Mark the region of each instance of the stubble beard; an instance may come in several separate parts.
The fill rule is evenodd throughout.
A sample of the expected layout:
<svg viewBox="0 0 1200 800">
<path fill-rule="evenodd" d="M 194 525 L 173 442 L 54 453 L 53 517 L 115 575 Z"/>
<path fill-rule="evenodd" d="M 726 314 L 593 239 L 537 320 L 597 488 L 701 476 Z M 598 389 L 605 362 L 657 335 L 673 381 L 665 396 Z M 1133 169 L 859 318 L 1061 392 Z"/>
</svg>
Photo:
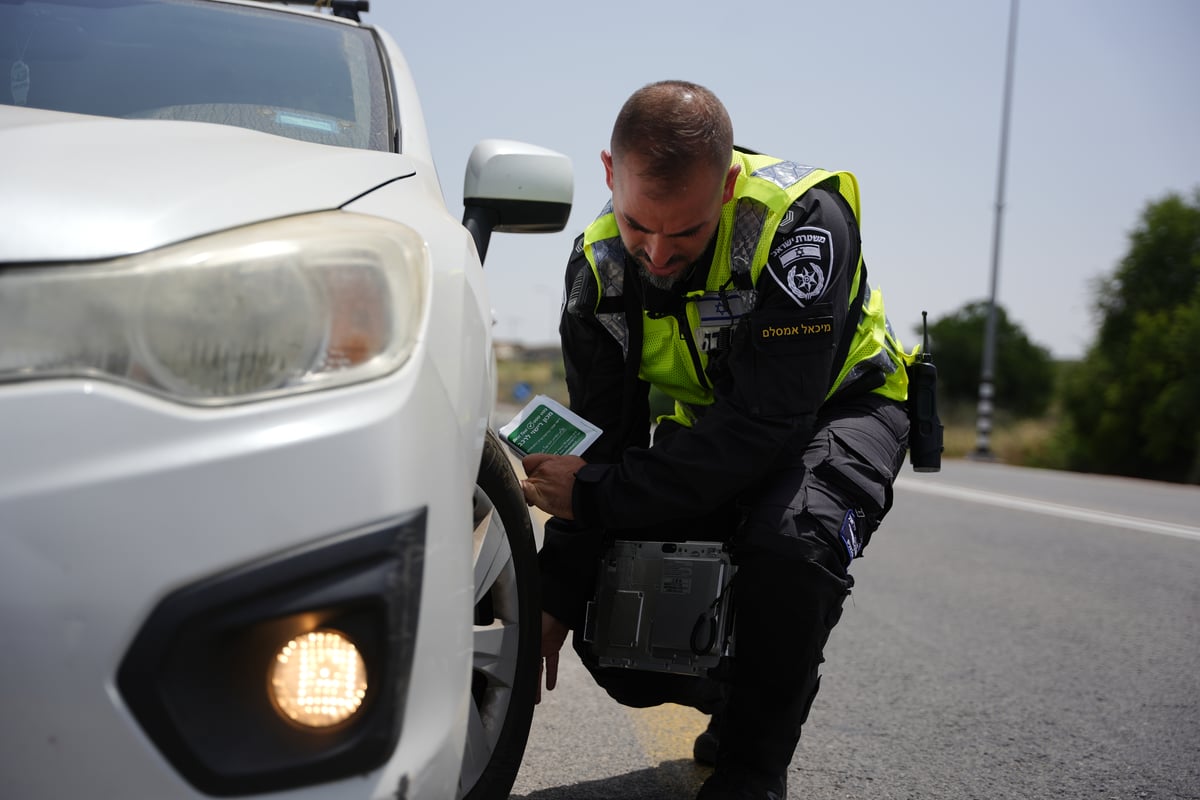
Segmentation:
<svg viewBox="0 0 1200 800">
<path fill-rule="evenodd" d="M 634 258 L 638 266 L 639 273 L 644 281 L 651 286 L 660 290 L 670 290 L 684 279 L 692 271 L 686 268 L 678 270 L 669 275 L 659 275 L 650 271 L 646 265 L 646 259 L 644 254 L 638 253 Z"/>
</svg>

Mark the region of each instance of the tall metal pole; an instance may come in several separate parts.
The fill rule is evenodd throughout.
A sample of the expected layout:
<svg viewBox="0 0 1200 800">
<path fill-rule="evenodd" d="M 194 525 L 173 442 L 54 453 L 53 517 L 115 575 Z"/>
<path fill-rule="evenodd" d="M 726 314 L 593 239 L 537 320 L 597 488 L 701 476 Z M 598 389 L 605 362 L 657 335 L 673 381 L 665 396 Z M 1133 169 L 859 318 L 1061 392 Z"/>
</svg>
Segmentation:
<svg viewBox="0 0 1200 800">
<path fill-rule="evenodd" d="M 977 440 L 974 454 L 977 458 L 992 459 L 991 440 L 994 387 L 994 374 L 996 341 L 996 303 L 1002 232 L 1002 221 L 1005 197 L 1005 188 L 1009 127 L 1016 45 L 1018 0 L 1011 0 L 1007 49 L 1007 59 L 1002 114 L 999 161 L 991 262 L 990 287 L 977 411 Z"/>
</svg>

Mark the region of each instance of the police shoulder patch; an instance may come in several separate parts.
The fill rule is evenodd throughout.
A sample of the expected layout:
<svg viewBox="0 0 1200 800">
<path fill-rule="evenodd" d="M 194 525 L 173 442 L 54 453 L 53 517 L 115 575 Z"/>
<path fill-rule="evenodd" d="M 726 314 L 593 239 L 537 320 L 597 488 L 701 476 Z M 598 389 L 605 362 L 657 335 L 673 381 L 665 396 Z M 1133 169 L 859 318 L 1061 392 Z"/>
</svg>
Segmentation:
<svg viewBox="0 0 1200 800">
<path fill-rule="evenodd" d="M 808 226 L 803 226 L 796 229 L 785 239 L 771 250 L 768 260 L 767 269 L 773 279 L 800 307 L 807 307 L 823 298 L 831 280 L 834 254 L 831 235 L 826 229 Z"/>
</svg>

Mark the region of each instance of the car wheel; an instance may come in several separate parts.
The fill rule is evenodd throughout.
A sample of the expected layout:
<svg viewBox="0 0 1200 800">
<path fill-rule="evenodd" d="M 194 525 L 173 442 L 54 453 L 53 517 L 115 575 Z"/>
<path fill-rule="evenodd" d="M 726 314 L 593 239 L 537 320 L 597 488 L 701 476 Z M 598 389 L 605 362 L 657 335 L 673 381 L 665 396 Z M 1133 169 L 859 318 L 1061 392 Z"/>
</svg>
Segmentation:
<svg viewBox="0 0 1200 800">
<path fill-rule="evenodd" d="M 474 496 L 474 541 L 475 615 L 472 696 L 459 796 L 468 800 L 489 800 L 508 797 L 522 759 L 532 718 L 540 655 L 540 596 L 533 528 L 520 486 L 504 447 L 494 433 L 488 430 Z"/>
</svg>

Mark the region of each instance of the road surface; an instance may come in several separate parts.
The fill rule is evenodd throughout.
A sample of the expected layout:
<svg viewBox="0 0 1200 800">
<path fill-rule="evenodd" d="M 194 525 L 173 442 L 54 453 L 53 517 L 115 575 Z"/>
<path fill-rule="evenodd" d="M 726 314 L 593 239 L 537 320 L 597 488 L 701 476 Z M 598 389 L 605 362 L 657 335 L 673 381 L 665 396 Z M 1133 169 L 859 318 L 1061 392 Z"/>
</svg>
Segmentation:
<svg viewBox="0 0 1200 800">
<path fill-rule="evenodd" d="M 1200 798 L 1200 488 L 948 460 L 939 475 L 904 473 L 897 485 L 895 508 L 861 559 L 852 566 L 857 585 L 827 649 L 822 687 L 789 772 L 790 798 L 1083 799 Z M 525 800 L 690 799 L 708 772 L 691 761 L 691 742 L 707 720 L 695 711 L 674 706 L 637 710 L 620 707 L 595 687 L 568 647 L 557 689 L 538 706 L 527 754 L 512 795 Z"/>
</svg>

